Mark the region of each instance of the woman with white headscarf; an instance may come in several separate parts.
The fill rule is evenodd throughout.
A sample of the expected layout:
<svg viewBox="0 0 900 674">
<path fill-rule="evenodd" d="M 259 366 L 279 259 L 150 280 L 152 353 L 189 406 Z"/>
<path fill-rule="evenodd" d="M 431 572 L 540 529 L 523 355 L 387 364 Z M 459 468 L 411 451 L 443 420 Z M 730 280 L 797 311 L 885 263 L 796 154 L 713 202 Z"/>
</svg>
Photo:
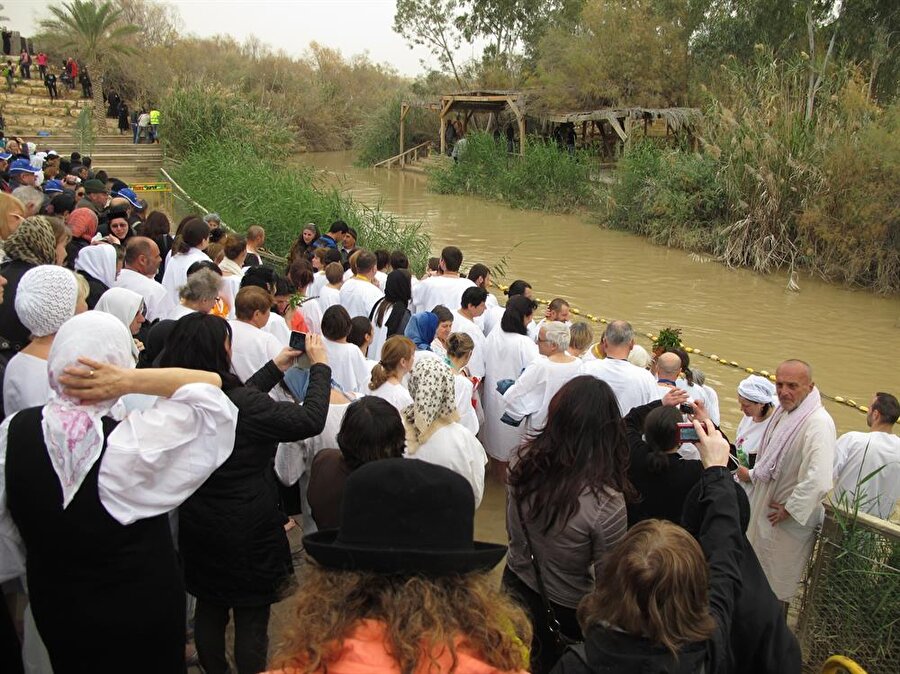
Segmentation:
<svg viewBox="0 0 900 674">
<path fill-rule="evenodd" d="M 413 404 L 404 409 L 401 414 L 407 433 L 407 457 L 443 466 L 465 477 L 472 486 L 476 508 L 481 504 L 484 488 L 484 476 L 487 457 L 484 448 L 475 436 L 460 423 L 456 402 L 453 370 L 437 358 L 424 358 L 416 362 L 409 376 L 408 390 L 413 399 Z"/>
<path fill-rule="evenodd" d="M 15 309 L 20 319 L 31 335 L 31 341 L 12 358 L 7 366 L 3 382 L 4 413 L 9 415 L 24 409 L 45 404 L 49 398 L 50 388 L 47 373 L 47 360 L 56 333 L 65 322 L 75 314 L 78 292 L 78 286 L 75 275 L 67 268 L 51 265 L 40 265 L 29 270 L 22 276 L 15 299 Z"/>
<path fill-rule="evenodd" d="M 145 320 L 145 304 L 142 296 L 135 292 L 124 288 L 115 287 L 109 289 L 102 295 L 95 308 L 96 310 L 115 316 L 129 331 L 133 338 L 133 345 L 132 354 L 136 360 L 144 346 L 135 338 Z"/>
<path fill-rule="evenodd" d="M 737 389 L 738 401 L 744 416 L 739 423 L 735 438 L 735 447 L 738 457 L 746 468 L 753 468 L 757 457 L 757 453 L 766 430 L 769 424 L 774 410 L 777 405 L 777 399 L 775 385 L 767 378 L 760 375 L 751 375 L 740 382 Z"/>
<path fill-rule="evenodd" d="M 87 304 L 90 309 L 94 308 L 102 295 L 110 288 L 114 286 L 117 274 L 117 256 L 116 249 L 110 244 L 101 243 L 83 248 L 79 253 L 74 265 L 75 270 L 83 275 L 88 282 L 91 290 L 87 299 Z"/>
<path fill-rule="evenodd" d="M 46 405 L 20 411 L 0 424 L 0 582 L 27 574 L 29 596 L 35 620 L 56 672 L 81 671 L 88 662 L 95 671 L 126 667 L 129 672 L 152 674 L 184 671 L 185 602 L 183 585 L 166 514 L 181 504 L 232 453 L 237 411 L 218 387 L 222 379 L 213 373 L 184 370 L 132 370 L 131 337 L 118 319 L 99 312 L 87 312 L 71 318 L 59 329 L 48 357 L 48 373 L 55 395 Z M 119 423 L 109 415 L 121 394 L 136 393 L 167 396 L 146 412 L 134 412 Z"/>
</svg>

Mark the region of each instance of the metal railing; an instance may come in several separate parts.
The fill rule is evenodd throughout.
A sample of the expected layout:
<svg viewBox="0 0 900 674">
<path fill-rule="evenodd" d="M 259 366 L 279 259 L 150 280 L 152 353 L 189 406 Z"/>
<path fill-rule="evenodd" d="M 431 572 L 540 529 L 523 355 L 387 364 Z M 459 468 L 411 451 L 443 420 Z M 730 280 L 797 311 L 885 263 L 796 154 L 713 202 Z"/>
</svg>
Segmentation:
<svg viewBox="0 0 900 674">
<path fill-rule="evenodd" d="M 826 516 L 809 565 L 807 581 L 802 594 L 798 625 L 798 633 L 805 662 L 815 670 L 835 653 L 851 658 L 862 666 L 868 674 L 896 674 L 900 660 L 900 526 L 863 513 L 852 513 L 838 506 L 826 504 Z"/>
<path fill-rule="evenodd" d="M 433 141 L 429 140 L 424 142 L 390 158 L 374 164 L 374 168 L 390 168 L 396 164 L 402 167 L 410 163 L 414 163 L 419 160 L 420 155 L 428 157 Z"/>
</svg>

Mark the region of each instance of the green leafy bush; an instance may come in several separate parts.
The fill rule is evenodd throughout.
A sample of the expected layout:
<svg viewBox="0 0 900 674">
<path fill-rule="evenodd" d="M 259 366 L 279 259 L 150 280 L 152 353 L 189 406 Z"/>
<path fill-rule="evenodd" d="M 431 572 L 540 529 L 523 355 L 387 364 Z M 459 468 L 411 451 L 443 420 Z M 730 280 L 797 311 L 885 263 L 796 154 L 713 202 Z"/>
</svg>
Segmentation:
<svg viewBox="0 0 900 674">
<path fill-rule="evenodd" d="M 626 152 L 618 166 L 617 181 L 611 188 L 602 211 L 609 225 L 647 235 L 656 242 L 683 247 L 709 250 L 715 247 L 716 235 L 715 226 L 721 224 L 725 209 L 725 196 L 717 181 L 717 164 L 711 157 L 678 149 L 662 148 L 648 140 L 636 144 Z"/>
<path fill-rule="evenodd" d="M 399 249 L 406 252 L 415 271 L 421 273 L 424 269 L 430 246 L 429 237 L 418 224 L 401 223 L 378 207 L 370 207 L 355 201 L 335 188 L 320 184 L 313 169 L 287 168 L 258 156 L 249 144 L 230 141 L 211 142 L 193 149 L 173 171 L 176 181 L 198 202 L 219 212 L 227 224 L 243 232 L 251 223 L 264 225 L 267 235 L 267 247 L 273 252 L 285 256 L 307 222 L 316 223 L 321 229 L 337 219 L 344 220 L 359 233 L 359 244 L 369 249 L 385 248 L 389 250 Z"/>
<path fill-rule="evenodd" d="M 429 186 L 437 192 L 451 194 L 470 194 L 503 201 L 515 207 L 568 212 L 592 205 L 598 196 L 593 179 L 598 168 L 590 154 L 579 151 L 571 155 L 554 144 L 531 138 L 526 143 L 524 156 L 507 153 L 506 141 L 482 132 L 470 132 L 466 137 L 466 147 L 458 163 L 448 163 L 435 169 L 429 174 Z"/>
<path fill-rule="evenodd" d="M 218 86 L 194 85 L 174 90 L 162 101 L 161 112 L 165 125 L 162 137 L 168 154 L 175 157 L 183 157 L 205 146 L 210 141 L 241 143 L 260 156 L 278 156 L 292 145 L 292 135 L 286 121 L 265 108 L 253 105 L 246 99 Z"/>
</svg>

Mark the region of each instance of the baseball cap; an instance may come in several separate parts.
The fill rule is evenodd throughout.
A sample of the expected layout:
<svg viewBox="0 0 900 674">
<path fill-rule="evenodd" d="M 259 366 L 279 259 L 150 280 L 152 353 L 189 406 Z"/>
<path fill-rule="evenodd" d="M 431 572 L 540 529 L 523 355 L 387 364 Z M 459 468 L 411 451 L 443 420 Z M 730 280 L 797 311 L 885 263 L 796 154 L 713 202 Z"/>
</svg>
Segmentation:
<svg viewBox="0 0 900 674">
<path fill-rule="evenodd" d="M 84 185 L 86 194 L 102 193 L 106 194 L 108 191 L 105 184 L 101 181 L 96 179 L 89 179 L 84 182 Z"/>
<path fill-rule="evenodd" d="M 127 188 L 122 188 L 118 191 L 117 196 L 121 198 L 125 198 L 134 208 L 141 209 L 142 206 L 135 192 L 131 189 L 126 187 Z"/>
<path fill-rule="evenodd" d="M 25 172 L 33 174 L 37 174 L 40 170 L 31 166 L 29 160 L 25 159 L 18 159 L 13 161 L 9 169 L 9 173 L 21 173 Z"/>
<path fill-rule="evenodd" d="M 43 186 L 43 189 L 46 194 L 52 194 L 61 193 L 65 190 L 61 181 L 56 179 L 52 179 L 45 182 Z"/>
<path fill-rule="evenodd" d="M 12 158 L 13 155 L 10 153 L 3 151 L 4 152 L 0 152 L 0 160 L 7 161 Z"/>
</svg>

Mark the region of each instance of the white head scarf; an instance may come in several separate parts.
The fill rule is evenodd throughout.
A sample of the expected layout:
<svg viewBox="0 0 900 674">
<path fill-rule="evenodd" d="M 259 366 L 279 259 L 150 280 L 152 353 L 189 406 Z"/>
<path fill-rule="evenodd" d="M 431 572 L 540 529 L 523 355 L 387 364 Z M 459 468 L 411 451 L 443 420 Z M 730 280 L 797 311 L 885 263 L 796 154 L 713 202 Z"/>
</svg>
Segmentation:
<svg viewBox="0 0 900 674">
<path fill-rule="evenodd" d="M 53 265 L 40 265 L 27 271 L 20 280 L 15 299 L 15 310 L 22 323 L 34 337 L 41 337 L 55 334 L 66 320 L 74 316 L 77 299 L 77 282 L 74 274 L 66 268 Z"/>
<path fill-rule="evenodd" d="M 131 324 L 144 305 L 143 296 L 129 289 L 114 287 L 106 291 L 101 297 L 95 306 L 95 310 L 110 314 L 120 320 L 131 333 Z M 137 360 L 139 353 L 132 339 L 132 356 Z"/>
<path fill-rule="evenodd" d="M 778 401 L 774 384 L 766 377 L 759 375 L 750 375 L 739 383 L 737 391 L 738 395 L 754 403 L 778 405 Z"/>
<path fill-rule="evenodd" d="M 85 272 L 108 287 L 112 287 L 116 279 L 116 252 L 112 245 L 106 244 L 97 244 L 84 247 L 79 251 L 74 264 L 75 270 Z"/>
<path fill-rule="evenodd" d="M 59 380 L 67 366 L 78 366 L 78 357 L 87 357 L 124 368 L 134 367 L 134 361 L 131 354 L 133 342 L 128 330 L 114 316 L 95 311 L 89 311 L 69 319 L 58 331 L 48 357 L 49 384 L 55 394 L 43 408 L 42 425 L 45 442 L 52 465 L 60 481 L 63 494 L 63 508 L 67 507 L 80 487 L 84 479 L 100 455 L 104 441 L 102 417 L 108 414 L 116 403 L 116 399 L 83 404 L 78 400 L 64 395 Z"/>
</svg>

